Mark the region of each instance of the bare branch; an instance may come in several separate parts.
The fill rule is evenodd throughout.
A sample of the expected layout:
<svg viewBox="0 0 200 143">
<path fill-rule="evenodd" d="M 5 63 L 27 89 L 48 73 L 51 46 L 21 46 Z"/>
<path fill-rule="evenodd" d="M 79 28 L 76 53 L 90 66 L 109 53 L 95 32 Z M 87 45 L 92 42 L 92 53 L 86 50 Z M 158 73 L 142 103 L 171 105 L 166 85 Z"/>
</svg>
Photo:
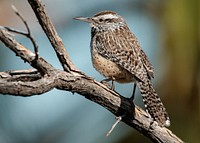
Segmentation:
<svg viewBox="0 0 200 143">
<path fill-rule="evenodd" d="M 10 33 L 3 29 L 0 29 L 0 40 L 9 48 L 16 53 L 16 55 L 21 57 L 25 62 L 31 63 L 31 61 L 35 58 L 35 54 L 33 53 L 29 50 L 24 47 L 14 39 Z"/>
<path fill-rule="evenodd" d="M 19 34 L 25 36 L 27 36 L 27 32 L 22 31 L 14 28 L 4 26 L 0 26 L 0 29 L 6 29 L 8 31 Z"/>
<path fill-rule="evenodd" d="M 28 75 L 39 74 L 37 70 L 35 69 L 27 69 L 23 70 L 10 71 L 6 72 L 9 73 L 11 75 L 23 75 L 21 74 L 25 75 Z M 0 71 L 0 73 L 1 73 L 1 72 Z"/>
<path fill-rule="evenodd" d="M 35 68 L 43 74 L 48 73 L 53 67 L 43 59 L 41 58 L 39 58 L 36 62 L 35 57 L 35 53 L 32 52 L 26 48 L 14 39 L 9 32 L 3 29 L 0 29 L 0 40 L 9 48 L 14 52 L 15 52 L 17 56 L 21 57 L 24 61 L 29 63 L 29 64 Z"/>
<path fill-rule="evenodd" d="M 12 71 L 0 72 L 0 77 L 1 79 L 9 82 L 14 81 L 34 81 L 39 79 L 42 78 L 40 73 L 35 69 L 29 69 L 27 70 L 22 70 Z"/>
<path fill-rule="evenodd" d="M 81 73 L 75 66 L 70 59 L 68 54 L 67 53 L 63 43 L 61 39 L 56 31 L 54 26 L 53 25 L 51 21 L 47 15 L 43 5 L 42 5 L 40 0 L 28 0 L 28 1 L 32 8 L 35 13 L 36 16 L 40 24 L 48 38 L 54 49 L 60 62 L 61 63 L 64 70 L 70 72 L 75 71 Z"/>
<path fill-rule="evenodd" d="M 38 45 L 37 45 L 35 40 L 32 35 L 29 27 L 26 21 L 23 17 L 22 15 L 17 9 L 14 5 L 11 5 L 12 8 L 17 16 L 21 19 L 25 26 L 27 30 L 27 33 L 22 32 L 18 31 L 16 31 L 13 29 L 6 27 L 7 30 L 12 30 L 10 31 L 15 32 L 19 34 L 23 35 L 27 37 L 31 40 L 32 43 L 34 48 L 35 54 L 36 55 L 35 58 L 37 60 L 39 56 L 38 53 L 39 55 L 38 50 Z"/>
<path fill-rule="evenodd" d="M 36 80 L 30 81 L 24 81 L 22 80 L 26 80 L 31 78 L 27 76 L 22 77 L 21 75 L 19 78 L 19 75 L 17 79 L 11 78 L 11 81 L 3 80 L 0 80 L 0 93 L 3 94 L 10 94 L 20 96 L 29 96 L 38 95 L 47 92 L 55 87 L 55 84 L 53 79 L 48 77 L 44 78 L 45 77 Z M 12 81 L 13 80 L 20 80 L 18 81 Z"/>
</svg>

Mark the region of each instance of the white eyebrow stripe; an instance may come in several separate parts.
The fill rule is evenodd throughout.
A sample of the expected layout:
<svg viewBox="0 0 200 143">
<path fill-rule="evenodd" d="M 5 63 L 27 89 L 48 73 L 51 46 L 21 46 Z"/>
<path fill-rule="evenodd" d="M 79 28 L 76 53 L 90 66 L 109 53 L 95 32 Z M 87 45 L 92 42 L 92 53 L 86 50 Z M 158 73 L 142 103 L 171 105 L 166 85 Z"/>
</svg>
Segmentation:
<svg viewBox="0 0 200 143">
<path fill-rule="evenodd" d="M 99 16 L 105 19 L 114 19 L 118 18 L 118 16 L 111 14 L 105 14 L 107 15 Z"/>
</svg>

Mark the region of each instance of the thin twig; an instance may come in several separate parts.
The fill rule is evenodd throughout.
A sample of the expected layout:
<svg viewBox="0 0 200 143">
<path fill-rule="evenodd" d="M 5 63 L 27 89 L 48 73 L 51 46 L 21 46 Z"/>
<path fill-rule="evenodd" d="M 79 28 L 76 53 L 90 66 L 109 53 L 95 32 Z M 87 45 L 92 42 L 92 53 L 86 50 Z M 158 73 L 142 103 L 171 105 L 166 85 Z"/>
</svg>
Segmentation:
<svg viewBox="0 0 200 143">
<path fill-rule="evenodd" d="M 38 49 L 38 45 L 37 45 L 35 40 L 32 35 L 29 27 L 27 22 L 26 21 L 23 17 L 23 16 L 14 5 L 11 5 L 12 8 L 17 16 L 21 19 L 25 26 L 27 30 L 27 33 L 17 30 L 16 30 L 12 28 L 5 27 L 5 29 L 6 29 L 12 32 L 16 32 L 15 33 L 23 35 L 29 38 L 31 41 L 33 45 L 35 54 L 35 60 L 37 60 L 39 56 Z"/>
<path fill-rule="evenodd" d="M 22 31 L 14 28 L 4 26 L 0 26 L 0 29 L 4 29 L 11 32 L 23 35 L 23 36 L 27 36 L 27 32 Z"/>
<path fill-rule="evenodd" d="M 116 117 L 116 121 L 112 126 L 111 128 L 106 135 L 108 137 L 112 132 L 118 123 L 122 120 L 122 116 L 118 116 L 120 117 Z"/>
</svg>

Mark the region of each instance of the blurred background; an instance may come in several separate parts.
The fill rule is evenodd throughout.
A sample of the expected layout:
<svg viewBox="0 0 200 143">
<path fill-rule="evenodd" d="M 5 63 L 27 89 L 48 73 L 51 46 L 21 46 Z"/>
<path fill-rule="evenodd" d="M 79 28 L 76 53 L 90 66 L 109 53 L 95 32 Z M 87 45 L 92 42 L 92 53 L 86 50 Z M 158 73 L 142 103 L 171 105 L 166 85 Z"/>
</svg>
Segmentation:
<svg viewBox="0 0 200 143">
<path fill-rule="evenodd" d="M 200 131 L 200 65 L 200 52 L 199 5 L 198 0 L 122 0 L 86 0 L 82 1 L 76 0 L 43 0 L 49 16 L 53 22 L 72 60 L 77 67 L 85 73 L 99 81 L 104 78 L 92 67 L 90 56 L 90 28 L 88 24 L 78 21 L 73 20 L 72 17 L 83 16 L 91 16 L 100 11 L 107 10 L 111 10 L 116 12 L 125 18 L 131 30 L 138 38 L 141 45 L 148 56 L 155 69 L 155 73 L 154 86 L 166 107 L 171 119 L 171 123 L 170 130 L 184 141 L 190 143 L 197 143 L 200 139 L 199 135 Z M 123 123 L 118 125 L 109 137 L 104 137 L 115 121 L 114 115 L 105 109 L 77 94 L 73 94 L 63 91 L 53 90 L 45 94 L 26 98 L 6 95 L 0 95 L 0 143 L 7 143 L 95 143 L 121 143 L 142 142 L 149 143 L 149 140 L 134 129 Z M 36 40 L 39 46 L 39 52 L 41 56 L 57 68 L 62 69 L 50 44 L 39 25 L 37 20 L 27 1 L 21 0 L 0 0 L 0 25 L 12 27 L 25 31 L 24 25 L 11 9 L 11 4 L 15 5 L 27 21 Z M 0 42 L 0 71 L 23 69 L 31 68 Z M 124 96 L 129 97 L 132 92 L 132 84 L 116 84 L 116 90 Z M 31 42 L 23 36 L 15 35 L 18 40 L 29 49 L 33 50 Z M 141 107 L 143 107 L 141 96 L 138 92 L 134 102 Z"/>
</svg>

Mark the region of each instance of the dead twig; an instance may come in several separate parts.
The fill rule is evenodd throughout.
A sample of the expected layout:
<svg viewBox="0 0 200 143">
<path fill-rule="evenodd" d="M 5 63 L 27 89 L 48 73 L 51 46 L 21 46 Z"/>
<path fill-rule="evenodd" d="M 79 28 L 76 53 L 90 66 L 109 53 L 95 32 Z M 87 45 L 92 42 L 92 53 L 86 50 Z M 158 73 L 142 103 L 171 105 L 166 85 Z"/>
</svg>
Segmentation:
<svg viewBox="0 0 200 143">
<path fill-rule="evenodd" d="M 29 38 L 33 45 L 35 54 L 35 60 L 37 60 L 39 56 L 38 47 L 38 46 L 35 40 L 32 35 L 29 27 L 27 22 L 26 21 L 24 17 L 23 19 L 23 16 L 14 5 L 11 5 L 12 8 L 16 15 L 21 19 L 24 24 L 26 28 L 27 32 L 15 29 L 15 28 L 8 27 L 4 26 L 0 26 L 1 29 L 5 29 L 11 32 L 19 34 L 27 37 L 28 38 Z"/>
</svg>

